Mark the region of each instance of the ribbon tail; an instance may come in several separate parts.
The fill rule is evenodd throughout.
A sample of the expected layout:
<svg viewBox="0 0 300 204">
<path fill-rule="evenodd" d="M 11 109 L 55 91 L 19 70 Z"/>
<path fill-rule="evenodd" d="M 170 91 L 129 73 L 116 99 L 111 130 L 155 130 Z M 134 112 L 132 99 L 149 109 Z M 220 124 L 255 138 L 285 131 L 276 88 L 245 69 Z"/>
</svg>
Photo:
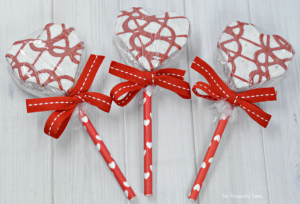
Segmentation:
<svg viewBox="0 0 300 204">
<path fill-rule="evenodd" d="M 275 90 L 274 87 L 270 87 L 268 88 L 259 88 L 251 90 L 245 91 L 246 92 L 237 93 L 238 96 L 243 100 L 247 101 L 251 103 L 263 102 L 270 101 L 276 101 L 277 99 L 277 95 Z"/>
<path fill-rule="evenodd" d="M 177 94 L 181 97 L 185 99 L 189 99 L 191 98 L 191 94 L 190 87 L 189 83 L 185 81 L 172 77 L 164 75 L 163 76 L 159 76 L 157 80 L 158 80 L 157 85 L 164 88 L 176 93 Z"/>
<path fill-rule="evenodd" d="M 56 111 L 51 114 L 47 120 L 45 125 L 44 130 L 45 134 L 46 134 L 56 139 L 58 139 L 61 135 L 65 129 L 71 117 L 74 110 L 74 108 L 69 110 L 63 111 Z"/>
<path fill-rule="evenodd" d="M 58 110 L 68 110 L 74 108 L 76 105 L 72 99 L 71 97 L 48 97 L 46 98 L 40 98 L 30 99 L 26 99 L 26 105 L 27 111 L 28 113 L 37 112 L 47 111 Z"/>
<path fill-rule="evenodd" d="M 263 127 L 266 128 L 272 116 L 264 111 L 254 104 L 250 103 L 246 101 L 241 101 L 241 104 L 239 106 L 255 121 Z"/>
<path fill-rule="evenodd" d="M 135 83 L 143 85 L 147 85 L 145 75 L 146 74 L 142 71 L 133 67 L 121 63 L 115 62 L 117 61 L 112 61 L 109 69 L 109 73 L 116 76 L 132 82 Z"/>
</svg>

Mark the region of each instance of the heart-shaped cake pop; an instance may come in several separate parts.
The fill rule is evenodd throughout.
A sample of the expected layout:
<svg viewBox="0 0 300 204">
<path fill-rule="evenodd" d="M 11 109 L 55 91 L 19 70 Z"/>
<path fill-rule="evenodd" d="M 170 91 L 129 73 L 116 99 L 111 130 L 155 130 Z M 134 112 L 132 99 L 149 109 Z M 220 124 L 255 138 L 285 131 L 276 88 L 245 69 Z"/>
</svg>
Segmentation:
<svg viewBox="0 0 300 204">
<path fill-rule="evenodd" d="M 174 12 L 166 12 L 161 15 L 151 15 L 142 8 L 140 7 L 135 7 L 119 12 L 114 33 L 121 44 L 122 42 L 127 52 L 131 52 L 134 57 L 146 70 L 151 71 L 158 67 L 172 55 L 179 51 L 182 47 L 186 45 L 189 34 L 190 24 L 187 18 Z"/>
<path fill-rule="evenodd" d="M 294 55 L 293 47 L 283 38 L 277 35 L 269 35 L 261 33 L 253 24 L 244 23 L 237 21 L 229 24 L 223 32 L 218 44 L 218 48 L 222 51 L 219 57 L 222 65 L 223 72 L 228 76 L 229 74 L 235 89 L 240 90 L 248 89 L 253 86 L 257 85 L 261 85 L 279 78 L 285 74 Z"/>
<path fill-rule="evenodd" d="M 73 27 L 70 27 L 64 24 L 58 24 L 50 23 L 45 26 L 44 29 L 31 39 L 20 40 L 15 42 L 6 55 L 6 58 L 11 68 L 14 72 L 13 77 L 18 80 L 21 81 L 20 84 L 29 84 L 33 87 L 43 87 L 37 90 L 41 91 L 48 88 L 53 89 L 67 93 L 71 91 L 73 87 L 83 51 L 83 44 Z M 32 94 L 35 91 L 29 90 Z"/>
</svg>

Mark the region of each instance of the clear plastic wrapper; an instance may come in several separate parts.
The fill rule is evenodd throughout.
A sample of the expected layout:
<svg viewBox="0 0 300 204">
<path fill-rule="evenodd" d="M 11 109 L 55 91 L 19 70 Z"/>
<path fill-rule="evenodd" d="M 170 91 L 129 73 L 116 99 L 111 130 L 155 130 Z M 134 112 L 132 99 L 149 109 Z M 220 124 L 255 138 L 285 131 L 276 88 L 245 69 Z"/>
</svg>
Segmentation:
<svg viewBox="0 0 300 204">
<path fill-rule="evenodd" d="M 29 93 L 38 97 L 61 96 L 70 93 L 80 75 L 83 68 L 82 64 L 84 51 L 84 43 L 76 32 L 75 28 L 64 23 L 49 23 L 42 29 L 40 29 L 25 37 L 24 39 L 14 42 L 6 55 L 6 59 L 8 63 L 8 72 L 20 88 Z M 81 122 L 78 117 L 72 117 L 71 122 L 75 129 L 82 127 Z M 78 105 L 88 113 L 88 105 L 85 103 Z M 77 116 L 79 113 L 79 108 L 77 107 L 74 112 Z"/>
<path fill-rule="evenodd" d="M 217 44 L 216 59 L 217 65 L 223 79 L 234 92 L 241 92 L 256 88 L 272 86 L 281 80 L 289 70 L 293 58 L 295 53 L 290 43 L 278 35 L 271 34 L 252 24 L 237 21 L 229 23 L 223 32 Z"/>
<path fill-rule="evenodd" d="M 238 107 L 231 104 L 224 100 L 220 101 L 217 101 L 212 104 L 209 108 L 209 113 L 210 111 L 213 115 L 213 122 L 219 121 L 221 118 L 225 118 L 229 116 L 229 122 L 233 122 L 237 120 L 238 116 Z"/>
<path fill-rule="evenodd" d="M 89 103 L 104 111 L 109 112 L 111 104 L 111 98 L 102 94 L 88 91 L 101 64 L 104 59 L 104 56 L 91 55 L 86 63 L 84 71 L 81 64 L 84 47 L 84 43 L 80 39 L 74 28 L 62 23 L 49 23 L 43 29 L 39 30 L 22 40 L 15 42 L 6 55 L 7 60 L 9 65 L 8 70 L 11 76 L 22 89 L 31 94 L 42 98 L 30 99 L 26 100 L 27 108 L 27 113 L 43 111 L 56 110 L 49 117 L 45 125 L 44 132 L 54 138 L 58 139 L 66 127 L 71 116 L 73 124 L 72 128 L 84 127 L 113 174 L 129 200 L 133 199 L 135 195 L 132 189 L 113 158 L 104 143 L 86 114 L 88 111 Z"/>
<path fill-rule="evenodd" d="M 137 7 L 133 7 L 119 12 L 118 15 L 115 26 L 114 37 L 114 43 L 121 54 L 126 63 L 134 67 L 144 70 L 152 71 L 161 68 L 171 67 L 177 63 L 183 47 L 187 44 L 187 40 L 190 32 L 190 23 L 187 18 L 174 12 L 164 12 L 159 10 Z"/>
<path fill-rule="evenodd" d="M 252 24 L 236 21 L 228 24 L 218 41 L 215 53 L 215 61 L 221 77 L 228 86 L 235 92 L 242 92 L 252 89 L 273 86 L 285 77 L 289 72 L 295 52 L 290 44 L 283 38 L 278 35 L 271 34 L 263 29 Z M 215 102 L 218 104 L 213 104 L 210 108 L 214 114 L 216 119 L 220 118 L 222 114 L 227 114 L 219 111 L 225 108 L 219 107 L 223 105 L 225 106 L 228 104 L 221 102 Z M 231 116 L 229 122 L 233 122 L 238 118 L 237 107 L 232 106 L 234 112 Z"/>
<path fill-rule="evenodd" d="M 139 7 L 133 7 L 119 12 L 116 20 L 114 34 L 114 44 L 127 64 L 139 70 L 152 72 L 164 68 L 172 68 L 178 61 L 182 53 L 182 49 L 187 43 L 190 31 L 190 23 L 187 18 L 174 12 L 165 12 L 158 10 Z M 155 90 L 154 79 L 154 74 L 148 80 L 152 81 L 142 89 L 143 96 L 142 100 L 144 117 L 143 118 L 144 134 L 144 195 L 148 197 L 153 195 L 152 172 L 152 110 L 151 106 L 152 96 Z M 124 73 L 138 77 L 128 71 Z M 125 95 L 125 100 L 129 96 Z M 114 92 L 117 93 L 118 89 Z M 114 69 L 119 69 L 114 67 Z"/>
<path fill-rule="evenodd" d="M 274 88 L 266 88 L 276 84 L 288 73 L 295 53 L 291 45 L 283 38 L 278 35 L 270 34 L 252 24 L 236 21 L 228 24 L 217 43 L 217 49 L 215 56 L 218 68 L 222 79 L 215 73 L 210 72 L 206 69 L 200 66 L 204 71 L 209 73 L 205 78 L 211 83 L 208 86 L 204 85 L 206 89 L 212 86 L 220 92 L 218 93 L 224 93 L 223 97 L 212 98 L 208 97 L 206 99 L 216 99 L 217 102 L 212 105 L 210 109 L 219 116 L 218 124 L 200 168 L 196 179 L 189 195 L 189 199 L 195 201 L 203 187 L 203 183 L 207 174 L 227 124 L 229 120 L 236 120 L 237 116 L 237 110 L 240 108 L 247 112 L 250 117 L 263 127 L 266 128 L 272 116 L 266 113 L 253 103 L 276 100 L 276 93 Z M 227 84 L 220 83 L 221 80 Z M 197 89 L 201 89 L 200 84 Z"/>
<path fill-rule="evenodd" d="M 84 49 L 84 45 L 74 28 L 63 23 L 49 23 L 42 29 L 40 29 L 21 40 L 14 42 L 6 55 L 6 59 L 8 63 L 8 70 L 11 76 L 20 87 L 27 92 L 39 97 L 52 96 L 66 95 L 71 92 L 77 79 L 81 72 L 80 68 L 82 68 L 81 63 Z"/>
</svg>

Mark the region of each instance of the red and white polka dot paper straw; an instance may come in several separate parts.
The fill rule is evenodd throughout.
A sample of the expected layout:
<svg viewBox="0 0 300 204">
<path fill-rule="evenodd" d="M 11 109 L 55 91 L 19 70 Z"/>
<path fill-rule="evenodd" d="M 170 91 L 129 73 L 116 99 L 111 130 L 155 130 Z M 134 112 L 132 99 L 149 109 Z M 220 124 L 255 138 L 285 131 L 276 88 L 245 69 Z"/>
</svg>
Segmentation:
<svg viewBox="0 0 300 204">
<path fill-rule="evenodd" d="M 144 124 L 144 195 L 148 197 L 152 196 L 153 194 L 152 190 L 153 184 L 152 179 L 153 181 L 152 170 L 152 112 L 151 107 L 152 87 L 148 86 L 144 89 L 143 96 L 144 120 L 143 122 Z"/>
<path fill-rule="evenodd" d="M 79 113 L 82 123 L 84 126 L 89 135 L 93 141 L 96 147 L 100 153 L 107 164 L 109 168 L 113 173 L 116 179 L 123 190 L 126 196 L 129 200 L 131 200 L 136 196 L 134 192 L 128 183 L 118 166 L 114 160 L 111 156 L 109 151 L 108 150 L 92 124 L 86 114 L 81 110 L 80 109 Z"/>
<path fill-rule="evenodd" d="M 192 188 L 191 192 L 189 196 L 189 200 L 196 201 L 201 189 L 207 173 L 208 171 L 218 146 L 221 139 L 223 133 L 226 127 L 228 120 L 230 116 L 228 116 L 224 118 L 221 118 L 219 122 L 215 132 L 212 139 L 202 163 L 196 179 Z"/>
</svg>

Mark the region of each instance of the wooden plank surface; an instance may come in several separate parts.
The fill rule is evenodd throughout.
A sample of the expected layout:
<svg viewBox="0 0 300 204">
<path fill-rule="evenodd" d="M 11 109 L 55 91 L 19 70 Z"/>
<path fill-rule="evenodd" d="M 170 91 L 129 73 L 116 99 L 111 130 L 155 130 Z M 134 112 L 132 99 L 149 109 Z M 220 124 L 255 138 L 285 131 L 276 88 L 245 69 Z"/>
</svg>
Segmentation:
<svg viewBox="0 0 300 204">
<path fill-rule="evenodd" d="M 111 60 L 123 62 L 112 42 L 115 19 L 119 10 L 135 6 L 140 6 L 176 12 L 187 16 L 191 23 L 191 35 L 180 61 L 175 67 L 187 70 L 185 80 L 192 84 L 204 78 L 189 68 L 195 56 L 199 56 L 213 66 L 214 62 L 213 56 L 217 41 L 222 31 L 229 22 L 238 20 L 252 23 L 284 37 L 294 46 L 296 53 L 291 72 L 281 84 L 276 86 L 278 93 L 278 101 L 258 104 L 273 116 L 268 129 L 263 129 L 240 110 L 237 122 L 228 124 L 201 192 L 196 203 L 289 203 L 293 204 L 300 203 L 300 177 L 299 118 L 300 113 L 299 102 L 299 59 L 297 55 L 300 48 L 299 32 L 300 18 L 300 4 L 297 0 L 282 1 L 236 0 L 228 1 L 214 0 L 208 1 L 178 0 L 174 1 L 160 0 L 125 0 L 109 1 L 59 0 L 27 1 L 14 0 L 0 2 L 1 29 L 0 36 L 0 60 L 3 70 L 7 66 L 4 56 L 13 42 L 42 27 L 49 22 L 63 22 L 74 26 L 85 43 L 85 62 L 90 54 L 100 54 L 106 57 L 90 90 L 109 95 L 111 88 L 122 80 L 107 73 Z M 43 133 L 43 126 L 49 113 L 26 114 L 25 99 L 34 97 L 19 89 L 5 70 L 0 76 L 1 105 L 0 130 L 0 203 L 128 203 L 121 189 L 83 128 L 73 128 L 77 123 L 70 123 L 60 139 L 56 140 L 50 138 Z M 217 124 L 213 122 L 214 114 L 208 111 L 213 102 L 199 98 L 192 94 L 192 100 L 185 100 L 168 91 L 157 88 L 153 101 L 153 150 L 154 196 L 150 198 L 143 197 L 143 136 L 141 94 L 124 108 L 113 104 L 110 114 L 104 113 L 94 108 L 88 110 L 89 116 L 120 168 L 131 185 L 138 197 L 129 203 L 192 203 L 187 198 Z M 224 198 L 221 194 L 233 195 L 257 194 L 263 198 L 238 199 Z"/>
<path fill-rule="evenodd" d="M 19 89 L 13 81 L 6 70 L 7 64 L 5 56 L 12 43 L 23 38 L 27 35 L 43 27 L 47 22 L 51 21 L 52 13 L 50 9 L 52 6 L 52 2 L 36 0 L 22 1 L 0 1 L 0 15 L 1 20 L 0 25 L 1 29 L 0 36 L 0 60 L 2 72 L 0 76 L 0 89 L 1 95 L 0 104 L 1 104 L 0 131 L 0 203 L 52 203 L 53 199 L 52 179 L 52 141 L 49 137 L 45 137 L 43 133 L 43 123 L 49 113 L 31 114 L 27 114 L 25 103 L 25 99 L 34 97 Z"/>
<path fill-rule="evenodd" d="M 259 0 L 249 1 L 251 22 L 271 32 L 279 35 L 288 40 L 293 46 L 296 52 L 292 67 L 286 78 L 281 83 L 275 86 L 278 92 L 278 100 L 276 103 L 270 102 L 265 104 L 261 104 L 262 108 L 273 115 L 272 119 L 267 129 L 262 129 L 266 168 L 270 203 L 300 203 L 300 153 L 299 149 L 300 135 L 299 136 L 300 128 L 298 120 L 300 111 L 299 105 L 300 95 L 299 97 L 300 89 L 299 82 L 300 76 L 299 69 L 300 63 L 299 59 L 300 43 L 298 32 L 300 32 L 300 23 L 299 12 L 300 6 L 299 2 L 293 1 L 265 1 L 263 7 Z M 268 8 L 267 13 L 265 8 Z"/>
</svg>

